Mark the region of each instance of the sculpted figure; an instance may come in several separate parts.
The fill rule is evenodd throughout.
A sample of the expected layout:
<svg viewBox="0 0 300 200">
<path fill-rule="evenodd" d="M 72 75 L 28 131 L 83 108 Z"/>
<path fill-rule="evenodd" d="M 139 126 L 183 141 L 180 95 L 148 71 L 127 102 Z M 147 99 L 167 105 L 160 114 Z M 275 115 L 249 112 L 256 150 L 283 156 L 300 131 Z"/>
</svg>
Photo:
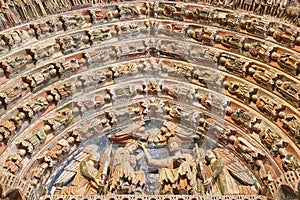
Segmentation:
<svg viewBox="0 0 300 200">
<path fill-rule="evenodd" d="M 248 141 L 245 138 L 233 135 L 232 135 L 227 139 L 229 139 L 229 143 L 231 143 L 236 151 L 250 164 L 254 164 L 257 159 L 262 158 L 265 156 L 264 153 L 261 152 L 254 146 Z"/>
<path fill-rule="evenodd" d="M 110 178 L 107 183 L 108 193 L 119 194 L 140 194 L 140 195 L 144 194 L 145 180 L 145 173 L 142 171 L 137 169 L 137 163 L 139 158 L 133 154 L 137 149 L 138 145 L 137 141 L 131 140 L 124 146 L 126 147 L 121 147 L 117 149 L 114 155 L 112 168 L 111 170 L 112 174 Z"/>
<path fill-rule="evenodd" d="M 15 31 L 11 33 L 6 35 L 4 38 L 8 40 L 6 40 L 8 44 L 11 48 L 13 48 L 22 42 L 22 38 L 20 36 L 17 31 Z"/>
<path fill-rule="evenodd" d="M 77 107 L 81 114 L 87 113 L 87 112 L 95 109 L 95 103 L 92 99 L 88 98 L 84 99 L 81 99 L 83 100 L 76 102 L 76 109 Z"/>
<path fill-rule="evenodd" d="M 61 100 L 65 99 L 70 96 L 72 96 L 75 91 L 75 83 L 71 82 L 67 82 L 54 88 L 49 91 L 48 92 L 49 95 L 47 100 L 50 102 L 55 101 L 57 102 Z"/>
<path fill-rule="evenodd" d="M 42 0 L 34 0 L 34 4 L 38 7 L 38 11 L 37 11 L 40 17 L 41 16 L 46 16 L 47 14 L 47 13 L 44 7 Z"/>
<path fill-rule="evenodd" d="M 281 0 L 274 0 L 273 3 L 273 5 L 271 9 L 271 14 L 272 16 L 276 16 L 278 14 L 278 10 L 280 5 Z"/>
<path fill-rule="evenodd" d="M 245 77 L 246 75 L 247 69 L 250 64 L 249 61 L 247 61 L 243 59 L 232 56 L 231 55 L 221 54 L 221 56 L 219 59 L 219 63 L 223 66 L 230 72 L 240 75 L 241 77 Z"/>
<path fill-rule="evenodd" d="M 33 4 L 32 0 L 23 0 L 24 4 L 28 14 L 29 15 L 31 19 L 38 17 L 39 17 L 39 16 L 35 7 Z"/>
<path fill-rule="evenodd" d="M 46 23 L 32 23 L 34 24 L 30 24 L 30 27 L 32 31 L 34 31 L 35 36 L 39 39 L 41 39 L 41 38 L 50 36 L 50 32 L 49 25 Z"/>
<path fill-rule="evenodd" d="M 61 37 L 58 39 L 57 40 L 61 47 L 62 52 L 65 54 L 71 53 L 75 51 L 75 47 L 76 45 L 72 36 L 68 35 Z"/>
<path fill-rule="evenodd" d="M 283 128 L 287 130 L 292 136 L 296 139 L 299 144 L 300 142 L 300 120 L 296 118 L 296 116 L 290 114 L 285 117 L 285 118 L 281 120 L 283 124 Z"/>
<path fill-rule="evenodd" d="M 271 55 L 271 58 L 278 63 L 278 65 L 287 71 L 295 75 L 298 75 L 300 72 L 300 58 L 297 57 L 288 53 L 279 54 L 275 52 L 274 51 Z"/>
<path fill-rule="evenodd" d="M 23 166 L 23 161 L 20 155 L 18 154 L 13 154 L 9 156 L 8 156 L 5 161 L 4 166 L 4 168 L 8 170 L 9 172 L 13 174 L 17 174 L 19 171 Z"/>
<path fill-rule="evenodd" d="M 129 18 L 136 17 L 140 15 L 141 15 L 141 13 L 140 9 L 142 9 L 142 7 L 127 5 L 123 5 L 125 6 L 119 6 L 120 12 L 120 18 L 123 19 Z"/>
<path fill-rule="evenodd" d="M 274 24 L 272 28 L 269 29 L 268 34 L 269 35 L 273 37 L 276 41 L 281 43 L 282 44 L 286 45 L 290 47 L 292 47 L 296 40 L 298 33 L 297 31 L 292 29 L 293 28 L 285 27 L 283 26 L 278 24 Z"/>
<path fill-rule="evenodd" d="M 23 54 L 23 55 L 7 58 L 3 59 L 3 60 L 0 65 L 0 69 L 1 67 L 4 71 L 6 76 L 9 77 L 13 74 L 17 72 L 19 73 L 22 70 L 27 67 L 28 64 L 32 62 L 32 56 L 28 54 Z"/>
<path fill-rule="evenodd" d="M 234 35 L 228 35 L 224 36 L 218 35 L 215 37 L 215 41 L 220 43 L 225 47 L 239 52 L 241 50 L 242 44 L 244 40 L 245 39 Z"/>
<path fill-rule="evenodd" d="M 48 58 L 52 56 L 56 53 L 60 51 L 60 45 L 56 43 L 54 43 L 49 45 L 48 45 L 32 49 L 29 50 L 29 51 L 36 63 L 46 58 Z"/>
<path fill-rule="evenodd" d="M 9 7 L 8 3 L 3 0 L 0 0 L 0 6 L 1 10 L 6 18 L 8 23 L 9 23 L 10 26 L 19 24 L 20 22 L 21 24 L 21 20 L 13 13 Z"/>
<path fill-rule="evenodd" d="M 36 185 L 40 183 L 40 180 L 43 175 L 48 168 L 50 166 L 46 163 L 41 163 L 41 164 L 35 167 L 35 169 L 31 172 L 28 182 L 34 185 Z"/>
<path fill-rule="evenodd" d="M 72 5 L 71 4 L 70 0 L 59 0 L 58 3 L 60 6 L 61 7 L 62 7 L 64 11 L 70 10 Z"/>
<path fill-rule="evenodd" d="M 75 15 L 77 14 L 69 16 L 67 15 L 61 16 L 61 21 L 63 22 L 65 30 L 71 30 L 77 28 L 82 27 L 88 23 L 87 18 L 86 20 L 86 16 L 82 15 Z"/>
<path fill-rule="evenodd" d="M 255 188 L 255 182 L 250 175 L 244 170 L 245 169 L 238 161 L 232 162 L 231 157 L 228 153 L 223 152 L 227 156 L 218 157 L 214 151 L 208 150 L 205 156 L 206 165 L 204 186 L 206 187 L 206 193 L 208 196 L 215 195 L 235 195 L 242 194 L 246 195 L 257 194 L 257 190 Z M 231 165 L 231 167 L 228 166 Z"/>
<path fill-rule="evenodd" d="M 48 108 L 49 104 L 46 98 L 44 97 L 39 97 L 38 99 L 33 101 L 24 103 L 25 104 L 17 109 L 21 112 L 24 113 L 27 118 L 27 119 L 32 120 L 35 116 L 36 115 L 40 112 Z"/>
<path fill-rule="evenodd" d="M 66 76 L 78 70 L 79 70 L 79 69 L 82 65 L 85 60 L 83 59 L 78 61 L 77 59 L 73 58 L 72 59 L 60 62 L 58 65 L 59 65 L 58 74 L 59 72 L 60 76 Z"/>
<path fill-rule="evenodd" d="M 254 6 L 253 12 L 259 15 L 262 15 L 264 11 L 265 7 L 265 1 L 267 0 L 254 0 L 255 3 Z"/>
<path fill-rule="evenodd" d="M 197 191 L 197 185 L 196 178 L 197 174 L 196 163 L 194 160 L 193 156 L 187 153 L 181 153 L 181 141 L 178 137 L 173 137 L 168 139 L 168 146 L 170 157 L 160 160 L 153 159 L 146 148 L 144 143 L 140 143 L 140 145 L 143 150 L 145 154 L 147 163 L 152 166 L 160 168 L 160 175 L 159 182 L 161 186 L 160 193 L 164 195 L 171 194 L 195 194 Z"/>
<path fill-rule="evenodd" d="M 21 41 L 21 43 L 29 40 L 32 39 L 32 33 L 30 31 L 26 30 L 16 30 L 15 33 L 17 33 L 21 39 L 20 43 Z"/>
<path fill-rule="evenodd" d="M 260 191 L 260 194 L 265 196 L 270 199 L 274 198 L 271 192 L 269 185 L 276 180 L 275 179 L 274 177 L 273 177 L 275 173 L 271 166 L 263 161 L 264 160 L 257 160 L 255 164 L 257 171 L 257 173 L 262 181 L 264 185 L 263 186 Z"/>
<path fill-rule="evenodd" d="M 249 52 L 251 56 L 260 60 L 262 60 L 267 61 L 269 57 L 268 46 L 264 45 L 259 42 L 250 43 L 246 42 L 243 47 L 244 49 L 245 50 Z"/>
<path fill-rule="evenodd" d="M 0 141 L 3 141 L 9 139 L 9 136 L 15 133 L 17 128 L 17 127 L 13 121 L 9 119 L 7 120 L 6 120 L 2 122 L 1 121 L 0 128 Z"/>
<path fill-rule="evenodd" d="M 58 18 L 50 18 L 50 19 L 46 21 L 46 25 L 47 24 L 49 28 L 49 32 L 53 34 L 56 34 L 57 32 L 64 31 L 64 26 L 62 21 Z"/>
<path fill-rule="evenodd" d="M 25 116 L 24 117 L 23 113 L 20 112 L 16 115 L 12 116 L 9 118 L 15 125 L 17 129 L 20 129 L 23 124 L 23 120 Z"/>
<path fill-rule="evenodd" d="M 66 154 L 70 151 L 70 146 L 69 142 L 65 139 L 60 139 L 52 149 L 50 150 L 45 151 L 45 156 L 46 156 L 52 160 L 54 162 L 51 164 L 56 164 L 59 160 L 60 159 Z"/>
<path fill-rule="evenodd" d="M 259 137 L 261 141 L 266 147 L 268 149 L 276 155 L 278 151 L 280 148 L 284 148 L 288 143 L 283 140 L 278 134 L 269 128 L 263 128 L 261 132 L 259 133 Z"/>
<path fill-rule="evenodd" d="M 101 28 L 92 30 L 89 31 L 90 39 L 91 40 L 93 44 L 97 44 L 103 41 L 111 39 L 114 35 L 118 34 L 117 33 L 116 31 L 109 28 L 105 29 L 103 28 L 99 29 Z"/>
<path fill-rule="evenodd" d="M 46 134 L 44 130 L 39 128 L 35 129 L 34 129 L 32 133 L 28 136 L 26 137 L 21 141 L 16 144 L 19 150 L 25 150 L 25 155 L 26 155 L 30 156 L 36 148 L 37 149 L 46 139 Z"/>
<path fill-rule="evenodd" d="M 296 2 L 298 1 L 294 1 L 294 3 L 298 4 L 296 5 L 290 5 L 286 8 L 286 12 L 285 13 L 288 20 L 292 23 L 296 23 L 300 15 L 300 12 L 299 3 Z"/>
<path fill-rule="evenodd" d="M 0 29 L 4 29 L 8 26 L 8 22 L 6 18 L 4 13 L 2 12 L 0 12 Z M 3 10 L 2 8 L 1 10 Z"/>
<path fill-rule="evenodd" d="M 233 82 L 229 82 L 225 81 L 224 84 L 225 89 L 227 89 L 230 94 L 234 95 L 239 99 L 245 102 L 249 103 L 251 100 L 252 95 L 256 94 L 257 92 L 257 88 L 251 88 L 246 85 L 242 84 L 243 83 Z"/>
<path fill-rule="evenodd" d="M 237 3 L 238 5 L 238 0 L 225 0 L 224 2 L 224 6 L 223 4 L 224 8 L 236 9 L 236 6 L 238 6 Z"/>
<path fill-rule="evenodd" d="M 253 0 L 244 0 L 242 6 L 241 5 L 242 9 L 249 11 L 250 11 L 251 7 L 252 9 Z"/>
<path fill-rule="evenodd" d="M 5 38 L 2 34 L 0 37 L 0 54 L 7 52 L 9 49 L 9 48 L 5 40 Z"/>
<path fill-rule="evenodd" d="M 223 81 L 225 77 L 221 74 L 212 72 L 211 70 L 204 70 L 204 69 L 200 71 L 201 70 L 195 69 L 197 70 L 191 70 L 191 76 L 193 79 L 192 81 L 197 84 L 201 85 L 207 88 L 215 90 L 220 90 L 221 86 L 222 88 Z"/>
<path fill-rule="evenodd" d="M 276 86 L 276 90 L 285 98 L 293 104 L 297 106 L 298 107 L 300 107 L 300 84 L 296 84 L 292 82 L 288 81 L 283 82 L 284 81 L 280 80 L 281 79 L 277 80 L 275 84 Z"/>
<path fill-rule="evenodd" d="M 80 163 L 77 169 L 76 174 L 70 186 L 63 186 L 60 192 L 61 195 L 97 195 L 99 188 L 104 185 L 103 184 L 100 179 L 96 178 L 99 166 L 99 158 L 92 154 L 92 152 L 88 152 L 88 150 L 84 150 L 85 152 L 89 154 L 89 156 L 82 161 Z"/>
<path fill-rule="evenodd" d="M 57 74 L 57 70 L 53 64 L 51 64 L 46 68 L 32 74 L 29 74 L 22 77 L 23 81 L 29 85 L 31 89 L 34 89 L 44 84 L 48 81 L 55 77 Z"/>
<path fill-rule="evenodd" d="M 22 21 L 27 21 L 29 18 L 29 16 L 25 7 L 25 5 L 23 1 L 24 0 L 14 0 L 15 2 L 16 9 L 19 14 Z"/>
<path fill-rule="evenodd" d="M 239 27 L 240 29 L 239 24 L 240 24 L 239 17 L 234 14 L 229 13 L 228 15 L 227 13 L 227 18 L 225 24 L 226 22 L 226 27 L 233 30 L 238 31 L 239 31 Z"/>
<path fill-rule="evenodd" d="M 133 43 L 128 43 L 128 45 L 124 46 L 126 45 L 119 46 L 118 45 L 116 54 L 117 58 L 122 60 L 122 59 L 130 57 L 138 57 L 142 55 L 146 55 L 147 52 L 146 51 L 147 44 L 143 41 L 139 41 L 132 44 Z"/>
<path fill-rule="evenodd" d="M 227 15 L 229 15 L 228 13 L 217 10 L 214 10 L 210 13 L 212 21 L 218 25 L 216 26 L 221 26 L 226 27 L 227 22 L 226 24 L 227 16 L 228 18 L 231 17 Z"/>
<path fill-rule="evenodd" d="M 253 95 L 252 98 L 253 102 L 255 102 L 257 107 L 261 112 L 265 114 L 265 116 L 269 117 L 275 121 L 278 117 L 282 117 L 283 116 L 279 116 L 279 113 L 284 110 L 285 110 L 286 106 L 278 103 L 269 98 L 265 96 L 261 96 Z"/>
<path fill-rule="evenodd" d="M 187 8 L 185 11 L 184 15 L 185 19 L 188 19 L 193 21 L 197 21 L 199 18 L 200 9 L 198 8 L 193 9 L 195 8 Z"/>
<path fill-rule="evenodd" d="M 227 105 L 228 107 L 229 102 L 225 100 L 223 96 L 219 96 L 211 94 L 205 94 L 201 97 L 200 101 L 201 105 L 202 105 L 212 112 L 215 113 L 219 114 L 224 115 Z"/>
<path fill-rule="evenodd" d="M 248 69 L 248 72 L 258 84 L 265 86 L 273 90 L 274 90 L 276 81 L 279 77 L 280 76 L 276 73 L 272 71 L 258 66 L 254 64 Z"/>
<path fill-rule="evenodd" d="M 283 168 L 286 172 L 289 171 L 295 171 L 300 168 L 300 163 L 296 156 L 293 154 L 287 151 L 283 148 L 279 149 L 279 154 L 281 158 L 282 162 L 282 166 Z"/>
<path fill-rule="evenodd" d="M 214 41 L 215 31 L 213 29 L 209 29 L 205 27 L 201 27 L 197 26 L 193 27 L 194 26 L 191 26 L 187 29 L 186 34 L 186 35 L 202 43 L 212 45 L 213 39 Z"/>
<path fill-rule="evenodd" d="M 271 14 L 272 9 L 274 2 L 274 0 L 266 0 L 266 5 L 264 10 L 264 14 L 269 15 Z"/>
<path fill-rule="evenodd" d="M 13 35 L 12 34 L 8 33 L 4 33 L 2 36 L 7 45 L 10 49 L 14 48 L 14 42 L 15 42 L 13 38 Z M 18 41 L 17 37 L 15 37 L 17 39 Z M 14 35 L 17 36 L 15 34 Z"/>
<path fill-rule="evenodd" d="M 29 91 L 29 89 L 28 84 L 25 83 L 20 86 L 18 85 L 14 86 L 16 87 L 6 89 L 6 91 L 4 92 L 0 92 L 0 107 L 3 106 L 5 108 L 13 102 L 20 98 L 21 96 L 26 95 Z"/>
<path fill-rule="evenodd" d="M 66 125 L 72 120 L 73 116 L 72 110 L 68 109 L 70 108 L 65 108 L 55 113 L 52 117 L 48 118 L 46 122 L 48 125 L 49 126 L 48 129 L 52 129 L 56 131 L 57 130 L 63 126 Z"/>
<path fill-rule="evenodd" d="M 169 115 L 170 118 L 179 120 L 183 119 L 184 115 L 183 116 L 184 112 L 180 106 L 178 105 L 166 105 L 164 108 L 165 111 L 167 115 Z"/>
<path fill-rule="evenodd" d="M 112 21 L 114 19 L 118 19 L 120 18 L 119 9 L 117 6 L 114 6 L 114 7 L 110 9 L 106 9 L 92 10 L 89 11 L 94 24 L 103 23 L 107 23 L 105 22 Z"/>
<path fill-rule="evenodd" d="M 260 131 L 258 126 L 255 125 L 258 124 L 259 124 L 261 120 L 255 117 L 250 113 L 240 108 L 236 109 L 231 115 L 232 120 L 236 123 L 236 124 L 246 128 L 246 129 L 255 130 L 253 131 L 258 132 Z"/>
</svg>

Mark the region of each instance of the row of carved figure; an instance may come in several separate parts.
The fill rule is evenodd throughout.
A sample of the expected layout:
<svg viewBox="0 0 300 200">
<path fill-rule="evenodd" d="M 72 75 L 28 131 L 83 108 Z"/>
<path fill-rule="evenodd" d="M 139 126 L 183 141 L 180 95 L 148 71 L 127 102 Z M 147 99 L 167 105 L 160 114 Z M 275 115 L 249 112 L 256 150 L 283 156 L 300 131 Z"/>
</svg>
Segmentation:
<svg viewBox="0 0 300 200">
<path fill-rule="evenodd" d="M 298 120 L 296 116 L 287 114 L 285 112 L 287 105 L 274 100 L 262 91 L 251 85 L 243 83 L 229 77 L 217 75 L 210 70 L 204 70 L 200 73 L 199 69 L 196 70 L 192 65 L 188 66 L 178 63 L 171 65 L 167 62 L 160 67 L 164 68 L 172 66 L 170 72 L 174 67 L 180 75 L 192 77 L 191 82 L 206 88 L 213 89 L 217 91 L 222 91 L 223 86 L 226 90 L 223 93 L 232 97 L 242 102 L 259 111 L 268 118 L 275 122 L 279 119 L 283 122 L 283 129 L 287 130 L 291 135 L 297 139 L 299 135 L 296 125 Z M 86 91 L 81 89 L 90 89 L 100 88 L 106 82 L 116 79 L 121 78 L 127 74 L 139 74 L 139 67 L 145 67 L 143 62 L 133 64 L 133 63 L 117 66 L 113 66 L 95 73 L 82 75 L 78 76 L 76 81 L 72 82 L 67 82 L 45 92 L 45 98 L 41 93 L 33 100 L 17 108 L 19 114 L 9 117 L 1 122 L 1 140 L 7 140 L 10 136 L 15 134 L 22 125 L 24 121 L 30 121 L 34 119 L 47 109 L 52 102 L 56 104 L 70 96 L 72 96 L 76 90 L 81 93 Z M 194 89 L 170 87 L 158 82 L 150 80 L 148 83 L 140 83 L 133 88 L 122 88 L 117 92 L 109 92 L 105 97 L 104 101 L 108 102 L 113 98 L 113 103 L 117 103 L 122 100 L 130 98 L 138 94 L 157 94 L 163 91 L 173 98 L 180 101 L 184 98 L 189 101 L 197 98 L 205 107 L 209 107 L 213 106 L 211 101 L 214 101 L 213 97 L 201 97 L 201 95 L 195 93 Z M 299 92 L 291 82 L 282 82 L 283 88 L 278 85 L 274 88 L 281 94 L 288 100 L 295 103 L 295 98 Z M 16 98 L 28 92 L 21 87 L 19 89 L 16 87 L 1 94 L 3 103 L 12 102 Z M 210 111 L 223 113 L 223 109 L 218 108 L 214 108 Z M 286 124 L 295 124 L 294 126 Z M 156 67 L 155 73 L 158 72 Z M 99 102 L 99 105 L 104 103 Z"/>
<path fill-rule="evenodd" d="M 13 1 L 9 0 L 7 1 L 0 1 L 1 8 L 0 25 L 2 29 L 8 27 L 17 25 L 37 18 L 70 10 L 90 6 L 93 4 L 102 4 L 111 3 L 106 1 L 78 0 L 61 0 L 57 1 L 49 0 L 23 0 Z M 199 2 L 208 3 L 216 6 L 234 9 L 240 8 L 246 11 L 251 11 L 259 15 L 269 15 L 287 19 L 291 22 L 297 24 L 300 13 L 299 6 L 299 1 L 285 0 L 282 1 L 274 0 L 214 0 L 200 0 Z M 179 18 L 184 11 L 178 6 L 174 6 L 172 5 L 164 8 L 162 11 L 165 15 L 172 16 Z M 149 4 L 149 8 L 150 14 L 155 4 L 151 2 Z M 139 10 L 134 10 L 138 14 Z M 194 3 L 196 1 L 190 1 Z"/>
<path fill-rule="evenodd" d="M 22 71 L 30 69 L 38 64 L 50 59 L 54 59 L 61 55 L 67 55 L 76 51 L 87 50 L 87 52 L 92 55 L 98 53 L 92 53 L 94 49 L 88 50 L 89 47 L 94 47 L 100 43 L 113 39 L 114 37 L 129 34 L 139 34 L 143 33 L 143 37 L 149 36 L 147 31 L 141 31 L 140 27 L 135 26 L 123 31 L 119 25 L 114 25 L 109 27 L 92 29 L 89 31 L 83 31 L 59 37 L 45 45 L 45 44 L 22 50 L 2 60 L 0 64 L 1 75 L 10 78 L 15 76 Z M 230 32 L 220 31 L 199 26 L 186 26 L 182 31 L 188 36 L 186 39 L 192 38 L 192 40 L 202 45 L 218 48 L 235 53 L 239 53 L 248 58 L 244 60 L 250 62 L 256 62 L 249 59 L 253 59 L 263 63 L 267 63 L 273 67 L 277 68 L 293 76 L 298 76 L 300 72 L 299 62 L 299 58 L 296 52 L 278 46 L 273 44 L 264 42 L 258 39 L 240 36 Z M 109 55 L 102 55 L 98 61 L 108 61 L 112 62 L 116 59 L 121 60 L 143 55 L 162 56 L 172 57 L 185 60 L 190 57 L 189 52 L 193 55 L 192 48 L 197 45 L 189 42 L 187 46 L 173 41 L 153 39 L 153 41 L 145 40 L 140 40 L 133 44 L 126 43 L 121 45 L 116 45 L 110 47 L 111 51 Z M 214 50 L 222 55 L 214 55 L 215 57 L 225 55 L 223 59 L 220 64 L 226 64 L 224 59 L 235 59 L 235 56 L 225 53 L 221 54 L 222 51 Z M 234 65 L 233 61 L 228 63 L 227 66 Z M 183 24 L 178 24 L 178 27 L 184 28 Z M 123 24 L 123 28 L 131 24 Z M 76 65 L 75 61 L 68 65 Z M 84 61 L 76 61 L 80 64 Z M 146 22 L 141 24 L 145 26 Z M 240 73 L 243 73 L 242 68 Z M 58 68 L 61 66 L 55 66 Z M 162 28 L 167 29 L 167 27 Z"/>
<path fill-rule="evenodd" d="M 106 3 L 106 1 L 94 0 L 14 0 L 16 1 L 10 0 L 0 0 L 0 25 L 1 29 L 2 29 L 31 21 L 41 17 L 46 17 L 47 15 L 51 15 L 72 10 L 90 6 L 94 4 Z"/>
<path fill-rule="evenodd" d="M 217 6 L 226 8 L 235 9 L 239 8 L 244 10 L 253 12 L 254 14 L 261 15 L 266 15 L 275 16 L 281 18 L 288 18 L 293 22 L 297 21 L 299 17 L 300 13 L 299 6 L 300 1 L 286 0 L 200 0 L 200 2 L 208 3 Z"/>
<path fill-rule="evenodd" d="M 146 182 L 149 181 L 149 187 L 156 187 L 154 180 L 147 180 L 145 172 L 137 167 L 139 163 L 139 155 L 135 156 L 134 154 L 139 146 L 143 150 L 148 165 L 159 168 L 159 194 L 203 194 L 225 195 L 240 194 L 249 195 L 258 193 L 256 186 L 252 177 L 244 174 L 237 178 L 245 178 L 248 185 L 244 184 L 233 184 L 233 177 L 226 173 L 226 166 L 217 156 L 214 151 L 207 151 L 205 157 L 205 165 L 203 165 L 204 158 L 199 155 L 194 157 L 189 153 L 184 153 L 181 151 L 182 145 L 182 141 L 175 136 L 168 138 L 167 143 L 168 149 L 170 153 L 168 157 L 161 159 L 153 159 L 145 143 L 139 143 L 134 140 L 129 140 L 124 147 L 120 147 L 116 149 L 111 162 L 109 158 L 103 162 L 98 174 L 94 165 L 98 164 L 96 159 L 92 163 L 93 158 L 89 158 L 85 161 L 80 162 L 80 165 L 73 183 L 69 186 L 61 188 L 60 193 L 69 195 L 84 194 L 95 194 L 99 193 L 106 194 L 145 194 L 145 190 Z M 93 181 L 87 180 L 86 179 L 88 173 Z M 81 181 L 77 183 L 78 175 L 82 177 Z M 95 180 L 95 185 L 87 189 L 90 184 L 92 184 Z M 89 167 L 85 166 L 87 170 L 84 170 L 84 164 Z M 217 187 L 213 182 L 218 182 Z M 199 149 L 195 147 L 199 154 Z M 107 173 L 110 169 L 111 173 Z"/>
<path fill-rule="evenodd" d="M 95 53 L 76 54 L 74 57 L 67 59 L 62 59 L 44 65 L 36 70 L 22 76 L 22 80 L 20 84 L 13 86 L 1 92 L 1 107 L 8 108 L 6 107 L 15 102 L 24 94 L 31 90 L 33 92 L 48 85 L 49 84 L 59 80 L 59 78 L 70 76 L 73 72 L 77 72 L 80 69 L 85 71 L 84 67 L 92 68 L 98 66 L 123 60 L 127 60 L 130 55 L 134 58 L 145 57 L 146 51 L 145 49 L 149 49 L 149 53 L 154 51 L 161 57 L 182 59 L 186 59 L 196 63 L 205 60 L 211 61 L 211 65 L 218 64 L 218 68 L 223 71 L 237 75 L 261 86 L 270 91 L 275 91 L 294 106 L 299 108 L 299 85 L 281 72 L 274 69 L 270 69 L 261 63 L 245 58 L 239 58 L 232 54 L 217 50 L 214 52 L 210 49 L 199 47 L 195 45 L 188 48 L 183 48 L 183 45 L 172 41 L 164 40 L 160 40 L 152 43 L 157 43 L 157 48 L 146 45 L 144 41 L 137 41 L 138 49 L 133 46 L 126 48 L 128 46 L 106 47 L 97 49 Z M 200 73 L 199 70 L 195 70 L 196 67 L 181 65 L 183 66 L 168 67 L 168 62 L 161 70 L 165 71 L 170 77 L 175 70 L 176 74 L 180 74 L 189 80 L 194 79 L 200 79 L 194 83 L 216 90 L 221 88 L 222 80 L 217 77 L 206 78 L 204 73 Z M 159 72 L 160 68 L 150 62 L 144 64 L 128 66 L 124 66 L 122 72 L 115 73 L 107 71 L 101 72 L 101 70 L 93 75 L 96 83 L 104 82 L 108 78 L 115 81 L 125 74 L 126 76 L 135 75 L 139 72 L 144 73 L 154 71 Z M 279 55 L 273 51 L 272 55 L 278 55 L 277 63 L 280 67 L 288 70 L 286 71 L 295 70 L 292 72 L 298 74 L 299 68 L 297 59 L 291 54 L 283 53 Z M 14 60 L 24 60 L 19 57 L 10 58 L 11 62 L 4 60 L 1 63 L 2 70 L 4 69 L 6 74 L 17 72 L 19 73 L 20 68 L 26 68 L 26 62 L 17 62 Z M 86 75 L 79 75 L 78 77 L 82 85 L 89 85 Z M 180 53 L 187 52 L 183 50 L 188 50 L 189 55 L 186 57 Z M 32 58 L 29 54 L 25 56 L 30 58 L 32 67 L 33 65 Z M 214 83 L 218 79 L 219 84 Z"/>
<path fill-rule="evenodd" d="M 95 24 L 119 21 L 120 18 L 126 20 L 135 19 L 138 15 L 138 19 L 145 19 L 145 13 L 148 9 L 146 3 L 139 2 L 132 5 L 112 6 L 93 9 L 86 12 L 79 12 L 74 14 L 64 15 L 57 17 L 53 17 L 42 22 L 37 22 L 33 23 L 29 26 L 24 26 L 18 30 L 13 30 L 9 32 L 1 34 L 1 53 L 4 53 L 17 47 L 23 44 L 27 41 L 53 36 L 63 31 L 72 30 L 82 28 L 87 28 Z M 252 34 L 258 37 L 263 38 L 280 43 L 282 45 L 292 47 L 296 44 L 299 44 L 299 34 L 296 28 L 280 22 L 268 21 L 257 16 L 236 14 L 227 10 L 212 9 L 204 6 L 189 7 L 181 4 L 179 10 L 187 10 L 186 12 L 182 12 L 186 19 L 186 22 L 191 22 L 220 27 L 244 33 Z M 136 30 L 140 27 L 145 26 L 144 30 L 147 26 L 136 21 L 136 24 L 128 27 L 120 25 L 120 26 L 117 30 L 134 29 Z M 167 9 L 174 10 L 176 6 L 172 3 L 158 3 L 157 7 L 164 10 Z M 164 12 L 160 12 L 159 9 L 152 11 L 157 13 L 154 18 L 165 19 Z M 147 28 L 152 29 L 156 26 L 154 22 L 150 22 Z M 102 38 L 108 30 L 102 30 Z M 168 25 L 168 28 L 172 28 L 172 25 Z M 97 35 L 100 35 L 99 30 Z"/>
<path fill-rule="evenodd" d="M 9 138 L 16 134 L 25 123 L 26 122 L 30 122 L 36 117 L 41 115 L 51 104 L 56 103 L 65 99 L 68 97 L 72 96 L 75 90 L 75 83 L 67 82 L 52 88 L 45 92 L 49 94 L 46 97 L 42 96 L 38 97 L 27 102 L 17 108 L 17 112 L 5 119 L 1 121 L 0 128 L 0 141 L 6 143 Z M 0 146 L 4 145 L 2 142 Z"/>
</svg>

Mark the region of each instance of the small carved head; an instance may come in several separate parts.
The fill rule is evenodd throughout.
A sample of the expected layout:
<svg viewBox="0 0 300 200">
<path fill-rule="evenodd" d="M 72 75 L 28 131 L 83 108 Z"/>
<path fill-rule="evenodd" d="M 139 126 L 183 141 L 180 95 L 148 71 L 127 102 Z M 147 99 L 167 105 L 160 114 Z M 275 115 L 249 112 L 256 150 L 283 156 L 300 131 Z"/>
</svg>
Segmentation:
<svg viewBox="0 0 300 200">
<path fill-rule="evenodd" d="M 129 140 L 125 146 L 125 149 L 129 150 L 130 152 L 134 152 L 138 147 L 138 142 L 136 140 L 130 139 L 132 140 Z"/>
<path fill-rule="evenodd" d="M 182 146 L 182 142 L 179 138 L 175 136 L 176 137 L 170 137 L 167 142 L 168 142 L 168 148 L 170 153 L 174 153 L 180 151 L 180 150 Z"/>
</svg>

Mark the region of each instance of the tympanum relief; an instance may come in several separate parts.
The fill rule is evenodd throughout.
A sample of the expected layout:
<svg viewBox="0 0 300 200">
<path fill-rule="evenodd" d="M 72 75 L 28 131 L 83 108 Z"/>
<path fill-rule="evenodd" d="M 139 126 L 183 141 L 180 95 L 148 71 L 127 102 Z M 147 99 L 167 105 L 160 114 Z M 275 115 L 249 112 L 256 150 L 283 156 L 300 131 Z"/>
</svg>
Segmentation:
<svg viewBox="0 0 300 200">
<path fill-rule="evenodd" d="M 123 199 L 199 200 L 206 199 L 299 199 L 300 162 L 300 113 L 300 59 L 299 0 L 266 1 L 252 0 L 130 1 L 101 0 L 0 0 L 0 198 L 9 199 Z"/>
</svg>

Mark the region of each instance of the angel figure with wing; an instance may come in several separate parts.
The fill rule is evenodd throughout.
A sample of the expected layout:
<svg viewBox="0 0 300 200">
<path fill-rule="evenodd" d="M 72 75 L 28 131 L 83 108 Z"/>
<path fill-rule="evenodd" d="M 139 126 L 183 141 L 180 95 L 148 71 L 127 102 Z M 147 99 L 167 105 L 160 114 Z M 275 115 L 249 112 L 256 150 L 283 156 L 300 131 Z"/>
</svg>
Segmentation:
<svg viewBox="0 0 300 200">
<path fill-rule="evenodd" d="M 57 191 L 59 191 L 61 195 L 95 195 L 103 193 L 104 186 L 108 171 L 107 170 L 110 163 L 109 159 L 111 151 L 111 146 L 104 152 L 99 163 L 99 158 L 97 154 L 98 147 L 93 146 L 93 147 L 87 147 L 74 158 L 70 163 L 63 171 L 55 182 L 54 186 L 57 187 Z M 91 149 L 94 147 L 97 149 Z M 70 183 L 70 185 L 66 184 Z"/>
<path fill-rule="evenodd" d="M 204 181 L 204 185 L 206 189 L 206 195 L 241 195 L 239 194 L 248 195 L 253 195 L 258 193 L 256 182 L 254 178 L 250 174 L 249 170 L 244 166 L 235 158 L 227 152 L 223 150 L 219 149 L 213 150 L 207 150 L 205 157 L 206 163 L 206 167 Z"/>
<path fill-rule="evenodd" d="M 98 189 L 101 185 L 101 183 L 100 179 L 96 179 L 97 169 L 96 167 L 98 163 L 98 159 L 97 157 L 92 155 L 91 153 L 86 151 L 89 155 L 82 161 L 80 161 L 79 166 L 76 171 L 76 174 L 70 186 L 65 186 L 61 188 L 61 194 L 64 195 L 93 195 L 97 194 Z"/>
</svg>

